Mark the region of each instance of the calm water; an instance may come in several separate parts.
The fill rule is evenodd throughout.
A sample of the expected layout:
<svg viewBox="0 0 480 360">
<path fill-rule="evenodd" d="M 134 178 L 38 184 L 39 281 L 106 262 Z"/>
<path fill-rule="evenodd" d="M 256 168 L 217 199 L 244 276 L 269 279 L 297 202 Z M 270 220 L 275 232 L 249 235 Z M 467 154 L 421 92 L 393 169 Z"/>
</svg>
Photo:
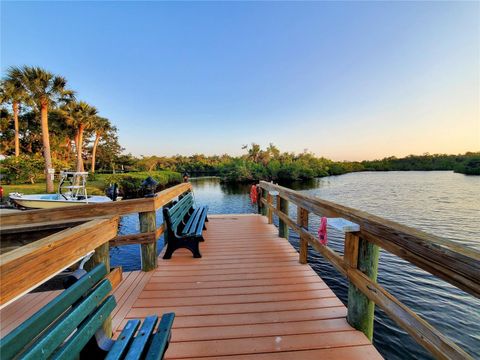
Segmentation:
<svg viewBox="0 0 480 360">
<path fill-rule="evenodd" d="M 480 250 L 480 224 L 478 220 L 480 212 L 480 177 L 467 176 L 450 172 L 365 172 L 318 179 L 308 182 L 285 184 L 291 188 L 367 212 L 456 241 Z M 475 357 L 480 359 L 480 301 L 391 254 L 381 251 L 378 281 L 396 297 Z M 225 186 L 215 178 L 192 179 L 196 202 L 209 205 L 210 213 L 249 213 L 257 211 L 249 202 L 249 185 Z M 389 359 L 430 359 L 429 355 L 404 332 L 395 325 L 378 307 L 376 313 L 374 343 L 383 356 Z M 333 290 L 346 305 L 348 284 L 345 279 L 316 252 L 309 251 L 309 263 Z M 115 249 L 112 253 L 112 264 L 122 264 L 128 271 L 140 267 L 139 246 L 132 245 Z M 138 216 L 129 216 L 122 220 L 121 233 L 138 232 Z M 343 252 L 343 234 L 329 229 L 329 245 L 339 252 Z M 309 225 L 313 232 L 319 227 L 319 217 L 311 217 Z M 290 242 L 298 249 L 298 237 L 291 231 Z M 290 216 L 296 218 L 296 207 L 291 205 Z M 162 221 L 160 213 L 157 220 Z"/>
</svg>

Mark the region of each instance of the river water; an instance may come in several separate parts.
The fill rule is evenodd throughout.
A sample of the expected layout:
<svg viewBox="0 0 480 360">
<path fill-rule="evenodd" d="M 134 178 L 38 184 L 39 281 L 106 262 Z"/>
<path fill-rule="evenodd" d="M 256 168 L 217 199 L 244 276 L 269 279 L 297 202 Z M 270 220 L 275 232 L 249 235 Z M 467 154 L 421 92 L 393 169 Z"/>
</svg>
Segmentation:
<svg viewBox="0 0 480 360">
<path fill-rule="evenodd" d="M 446 171 L 429 172 L 362 172 L 316 179 L 306 182 L 292 183 L 284 185 L 303 192 L 350 207 L 362 210 L 457 242 L 480 250 L 480 177 L 462 175 Z M 378 282 L 402 302 L 458 344 L 475 358 L 480 358 L 480 301 L 389 253 L 381 251 L 378 275 Z M 210 214 L 238 213 L 255 213 L 257 208 L 251 205 L 248 197 L 249 185 L 222 185 L 218 178 L 198 178 L 192 180 L 196 202 L 208 205 Z M 386 359 L 430 359 L 428 353 L 392 321 L 377 307 L 374 328 L 374 344 Z M 308 262 L 346 305 L 347 301 L 348 282 L 320 255 L 310 248 Z M 112 263 L 122 265 L 126 271 L 140 268 L 139 245 L 131 245 L 112 249 Z M 138 216 L 129 216 L 122 219 L 120 233 L 124 234 L 138 232 Z M 329 228 L 329 246 L 341 253 L 343 249 L 343 234 Z M 318 229 L 319 217 L 310 216 L 309 227 L 314 231 Z M 298 249 L 298 236 L 291 231 L 289 241 Z M 290 216 L 296 219 L 296 206 L 290 206 Z M 161 222 L 160 212 L 157 220 Z"/>
</svg>

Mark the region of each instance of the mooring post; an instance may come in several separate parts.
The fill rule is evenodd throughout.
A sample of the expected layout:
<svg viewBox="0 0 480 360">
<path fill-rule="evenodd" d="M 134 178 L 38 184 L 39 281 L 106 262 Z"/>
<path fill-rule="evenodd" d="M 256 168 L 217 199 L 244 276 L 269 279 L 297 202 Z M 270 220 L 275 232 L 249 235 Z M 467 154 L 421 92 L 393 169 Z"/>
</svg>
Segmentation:
<svg viewBox="0 0 480 360">
<path fill-rule="evenodd" d="M 108 241 L 96 248 L 94 253 L 90 259 L 90 260 L 85 263 L 84 270 L 88 271 L 92 270 L 96 266 L 101 263 L 103 263 L 107 269 L 107 273 L 110 273 L 110 266 L 109 245 Z M 107 336 L 111 337 L 113 333 L 112 328 L 112 320 L 110 315 L 105 320 L 105 321 L 102 325 L 103 330 Z"/>
<path fill-rule="evenodd" d="M 351 233 L 347 232 L 345 238 L 344 258 L 345 264 L 349 267 L 358 269 L 371 279 L 376 282 L 377 278 L 379 257 L 379 247 L 358 236 L 358 233 Z M 348 309 L 347 320 L 349 324 L 358 330 L 362 331 L 367 337 L 371 341 L 373 337 L 373 331 L 375 303 L 367 298 L 360 290 L 350 283 L 348 293 Z"/>
<path fill-rule="evenodd" d="M 157 265 L 157 238 L 155 241 L 147 244 L 141 244 L 141 255 L 142 271 L 147 272 L 156 269 Z M 149 211 L 147 212 L 139 212 L 140 230 L 141 233 L 156 232 L 156 211 Z"/>
<path fill-rule="evenodd" d="M 277 210 L 287 215 L 288 217 L 289 211 L 289 202 L 285 199 L 280 196 L 280 195 L 277 195 Z M 287 222 L 286 224 L 279 216 L 279 224 L 278 231 L 279 237 L 282 237 L 288 239 L 289 237 L 289 230 Z"/>
<path fill-rule="evenodd" d="M 262 188 L 258 185 L 256 185 L 257 197 L 256 202 L 257 200 L 257 206 L 258 214 L 261 214 L 262 212 L 262 205 L 261 201 L 262 195 Z"/>
<path fill-rule="evenodd" d="M 261 214 L 264 216 L 268 215 L 267 214 L 267 206 L 264 205 L 266 204 L 261 203 Z M 261 198 L 266 200 L 267 198 L 267 190 L 260 188 L 261 192 Z"/>
<path fill-rule="evenodd" d="M 306 238 L 302 235 L 300 235 L 299 252 L 299 262 L 302 264 L 307 264 L 308 244 L 308 242 Z M 308 230 L 308 212 L 305 208 L 298 207 L 297 210 L 297 224 L 303 228 Z"/>
<path fill-rule="evenodd" d="M 267 212 L 268 224 L 272 224 L 273 222 L 273 212 L 271 208 L 272 204 L 272 196 L 269 191 L 267 194 L 267 204 L 268 202 Z"/>
</svg>

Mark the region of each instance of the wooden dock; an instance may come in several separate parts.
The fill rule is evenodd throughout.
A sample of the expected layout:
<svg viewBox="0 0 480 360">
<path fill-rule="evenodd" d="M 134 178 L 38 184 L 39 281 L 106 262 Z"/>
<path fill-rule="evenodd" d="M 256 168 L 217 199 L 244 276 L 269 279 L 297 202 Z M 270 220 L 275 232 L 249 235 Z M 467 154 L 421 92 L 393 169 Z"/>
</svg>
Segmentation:
<svg viewBox="0 0 480 360">
<path fill-rule="evenodd" d="M 210 217 L 205 234 L 206 241 L 201 244 L 202 259 L 194 259 L 187 250 L 178 250 L 171 260 L 160 260 L 157 270 L 148 273 L 137 271 L 124 274 L 124 279 L 115 291 L 118 304 L 113 314 L 112 326 L 118 335 L 128 319 L 174 311 L 176 315 L 171 343 L 166 355 L 168 359 L 202 358 L 207 359 L 373 359 L 382 358 L 363 333 L 352 328 L 346 320 L 347 309 L 308 264 L 303 265 L 298 262 L 298 253 L 286 240 L 278 237 L 276 227 L 267 223 L 267 218 L 257 215 L 223 215 Z M 27 294 L 0 312 L 2 336 L 56 295 L 52 293 Z"/>
</svg>

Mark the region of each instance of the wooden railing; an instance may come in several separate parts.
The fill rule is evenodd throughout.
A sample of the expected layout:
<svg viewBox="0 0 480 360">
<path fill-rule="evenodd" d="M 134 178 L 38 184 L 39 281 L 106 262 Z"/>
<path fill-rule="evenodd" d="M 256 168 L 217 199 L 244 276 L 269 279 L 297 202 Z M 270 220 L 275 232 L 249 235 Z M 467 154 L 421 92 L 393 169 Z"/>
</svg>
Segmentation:
<svg viewBox="0 0 480 360">
<path fill-rule="evenodd" d="M 95 249 L 94 255 L 87 268 L 102 261 L 110 269 L 109 254 L 109 247 L 127 244 L 141 244 L 142 270 L 147 272 L 157 267 L 157 248 L 156 241 L 163 232 L 164 225 L 156 226 L 156 211 L 187 191 L 191 191 L 191 184 L 184 183 L 157 193 L 155 197 L 52 209 L 27 211 L 2 215 L 0 216 L 1 232 L 18 232 L 32 230 L 54 228 L 55 232 L 50 235 L 0 255 L 0 307 L 4 306 L 75 263 Z M 141 234 L 117 235 L 119 216 L 139 212 Z M 59 231 L 58 226 L 64 226 L 64 230 Z"/>
<path fill-rule="evenodd" d="M 272 223 L 273 214 L 277 215 L 279 220 L 279 236 L 287 238 L 289 228 L 298 233 L 300 237 L 299 262 L 307 263 L 308 244 L 322 255 L 344 276 L 349 280 L 347 321 L 353 326 L 362 331 L 371 339 L 373 335 L 374 305 L 376 304 L 419 343 L 439 359 L 471 359 L 471 356 L 397 299 L 376 282 L 379 253 L 379 247 L 402 258 L 478 298 L 480 294 L 480 252 L 460 245 L 451 241 L 357 210 L 343 206 L 311 196 L 302 194 L 290 189 L 263 181 L 258 185 L 261 189 L 260 210 L 268 218 L 268 222 Z M 320 244 L 316 237 L 308 231 L 308 213 L 329 217 L 340 217 L 360 225 L 360 232 L 346 232 L 343 256 L 327 246 Z M 297 206 L 297 220 L 291 219 L 288 214 L 289 202 Z M 277 194 L 276 208 L 273 205 L 273 197 L 270 193 Z"/>
</svg>

